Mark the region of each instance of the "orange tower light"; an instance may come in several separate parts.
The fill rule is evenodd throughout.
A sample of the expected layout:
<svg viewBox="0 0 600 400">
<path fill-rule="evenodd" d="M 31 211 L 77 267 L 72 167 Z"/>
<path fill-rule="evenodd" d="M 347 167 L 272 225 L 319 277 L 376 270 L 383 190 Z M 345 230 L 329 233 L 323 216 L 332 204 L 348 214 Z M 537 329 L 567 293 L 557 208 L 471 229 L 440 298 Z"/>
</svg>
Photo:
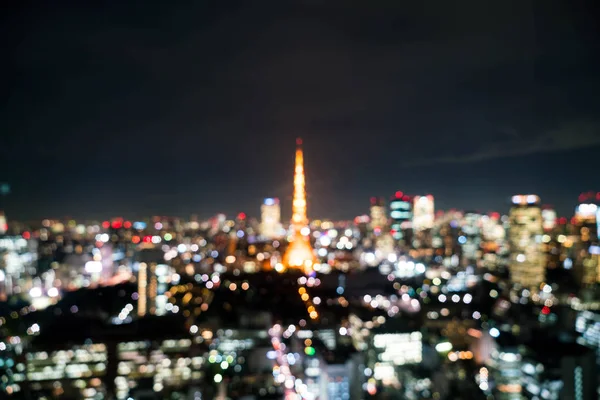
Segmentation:
<svg viewBox="0 0 600 400">
<path fill-rule="evenodd" d="M 303 269 L 307 274 L 311 272 L 314 261 L 314 254 L 309 240 L 309 236 L 308 220 L 306 211 L 307 201 L 306 203 L 305 180 L 303 161 L 302 140 L 298 138 L 296 142 L 297 145 L 295 159 L 294 188 L 292 211 L 293 211 L 291 226 L 291 237 L 289 245 L 283 257 L 283 264 L 288 268 L 294 268 Z"/>
</svg>

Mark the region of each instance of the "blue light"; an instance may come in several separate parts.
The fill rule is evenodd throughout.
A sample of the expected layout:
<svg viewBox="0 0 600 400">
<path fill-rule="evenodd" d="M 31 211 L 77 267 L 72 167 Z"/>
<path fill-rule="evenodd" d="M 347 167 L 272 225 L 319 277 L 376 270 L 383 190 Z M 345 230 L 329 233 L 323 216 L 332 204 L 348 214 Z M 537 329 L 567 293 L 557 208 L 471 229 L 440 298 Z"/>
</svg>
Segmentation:
<svg viewBox="0 0 600 400">
<path fill-rule="evenodd" d="M 344 293 L 344 288 L 340 286 L 341 287 L 337 287 L 336 292 L 340 295 Z"/>
<path fill-rule="evenodd" d="M 572 268 L 573 263 L 571 259 L 570 258 L 566 258 L 563 263 L 564 269 L 566 269 L 568 270 Z"/>
<path fill-rule="evenodd" d="M 465 244 L 467 241 L 467 240 L 465 236 L 461 236 L 458 238 L 458 242 L 461 244 Z"/>
<path fill-rule="evenodd" d="M 137 230 L 144 230 L 147 226 L 147 224 L 143 222 L 138 221 L 133 223 L 133 228 Z"/>
<path fill-rule="evenodd" d="M 264 200 L 264 204 L 270 206 L 270 205 L 274 205 L 275 204 L 275 200 L 272 198 L 267 198 Z"/>
</svg>

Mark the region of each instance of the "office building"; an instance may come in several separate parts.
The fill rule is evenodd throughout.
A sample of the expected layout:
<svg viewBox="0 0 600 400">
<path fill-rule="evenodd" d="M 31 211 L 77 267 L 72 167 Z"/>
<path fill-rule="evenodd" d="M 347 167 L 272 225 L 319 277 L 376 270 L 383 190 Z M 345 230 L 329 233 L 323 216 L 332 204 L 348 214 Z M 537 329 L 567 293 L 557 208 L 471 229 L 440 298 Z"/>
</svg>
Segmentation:
<svg viewBox="0 0 600 400">
<path fill-rule="evenodd" d="M 479 258 L 481 252 L 480 250 L 482 239 L 482 234 L 481 223 L 482 217 L 480 214 L 473 212 L 466 212 L 464 219 L 464 223 L 462 229 L 463 235 L 459 236 L 458 240 L 462 247 L 462 251 L 463 255 L 468 262 L 473 263 Z"/>
<path fill-rule="evenodd" d="M 273 240 L 281 237 L 282 231 L 281 216 L 280 203 L 278 198 L 266 198 L 261 207 L 261 214 L 260 233 L 262 237 L 269 240 Z"/>
<path fill-rule="evenodd" d="M 543 224 L 539 197 L 535 195 L 517 195 L 512 197 L 512 205 L 509 217 L 510 226 L 509 239 L 511 248 L 509 266 L 511 281 L 525 288 L 539 290 L 539 286 L 545 279 L 546 258 L 542 246 Z"/>
<path fill-rule="evenodd" d="M 390 227 L 391 233 L 394 239 L 399 240 L 405 239 L 407 231 L 410 229 L 412 220 L 412 202 L 410 197 L 402 192 L 398 191 L 390 201 L 389 207 L 390 209 L 390 221 L 391 225 Z"/>
<path fill-rule="evenodd" d="M 7 221 L 5 215 L 3 211 L 0 211 L 0 235 L 5 235 L 8 229 Z"/>
<path fill-rule="evenodd" d="M 385 203 L 382 198 L 371 197 L 370 216 L 370 228 L 373 233 L 377 236 L 383 232 L 384 232 L 387 227 L 387 220 L 386 216 Z"/>
<path fill-rule="evenodd" d="M 434 221 L 435 217 L 434 212 L 434 198 L 431 194 L 426 196 L 415 196 L 413 202 L 413 231 L 421 231 L 425 230 L 432 229 L 434 225 Z"/>
</svg>

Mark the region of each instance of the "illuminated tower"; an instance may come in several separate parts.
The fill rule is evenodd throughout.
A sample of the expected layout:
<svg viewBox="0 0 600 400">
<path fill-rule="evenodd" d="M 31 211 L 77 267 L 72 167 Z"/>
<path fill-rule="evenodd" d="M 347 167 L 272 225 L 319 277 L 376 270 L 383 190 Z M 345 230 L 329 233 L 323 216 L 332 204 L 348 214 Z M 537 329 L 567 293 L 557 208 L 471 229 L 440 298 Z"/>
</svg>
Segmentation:
<svg viewBox="0 0 600 400">
<path fill-rule="evenodd" d="M 303 164 L 303 152 L 301 147 L 302 143 L 302 139 L 296 139 L 297 146 L 295 158 L 294 189 L 292 210 L 293 212 L 291 224 L 291 238 L 287 249 L 283 258 L 283 264 L 289 268 L 297 268 L 304 269 L 307 273 L 311 272 L 314 259 L 313 251 L 309 241 L 309 233 L 308 220 L 306 212 L 306 205 L 305 178 Z"/>
</svg>

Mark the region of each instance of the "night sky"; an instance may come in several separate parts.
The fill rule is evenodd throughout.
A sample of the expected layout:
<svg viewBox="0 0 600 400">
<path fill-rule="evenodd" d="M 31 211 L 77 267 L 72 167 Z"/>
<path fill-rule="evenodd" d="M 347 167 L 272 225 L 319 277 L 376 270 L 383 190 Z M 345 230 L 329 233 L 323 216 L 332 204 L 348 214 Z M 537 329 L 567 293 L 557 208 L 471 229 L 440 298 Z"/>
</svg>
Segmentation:
<svg viewBox="0 0 600 400">
<path fill-rule="evenodd" d="M 511 194 L 535 192 L 565 215 L 571 215 L 580 191 L 600 190 L 598 171 L 600 144 L 600 71 L 598 13 L 593 1 L 470 1 L 195 1 L 40 2 L 14 1 L 11 9 L 3 8 L 0 24 L 4 88 L 0 108 L 0 182 L 10 182 L 12 192 L 0 201 L 10 220 L 71 216 L 76 218 L 139 217 L 153 215 L 203 216 L 243 211 L 258 217 L 262 197 L 281 197 L 284 217 L 290 216 L 295 136 L 304 137 L 310 217 L 349 218 L 368 212 L 369 196 L 391 196 L 397 189 L 412 194 L 434 194 L 437 207 L 507 212 Z"/>
</svg>

